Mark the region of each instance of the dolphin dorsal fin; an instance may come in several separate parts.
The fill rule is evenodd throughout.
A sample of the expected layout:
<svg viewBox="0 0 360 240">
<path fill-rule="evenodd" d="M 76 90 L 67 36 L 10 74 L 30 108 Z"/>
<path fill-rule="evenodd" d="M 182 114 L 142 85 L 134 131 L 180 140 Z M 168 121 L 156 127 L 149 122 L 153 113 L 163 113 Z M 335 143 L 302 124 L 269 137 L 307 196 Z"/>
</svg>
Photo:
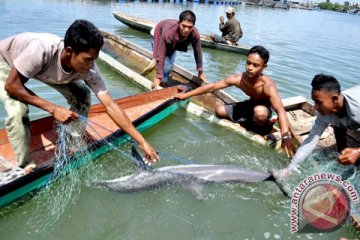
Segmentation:
<svg viewBox="0 0 360 240">
<path fill-rule="evenodd" d="M 144 162 L 142 157 L 138 151 L 136 146 L 133 143 L 132 145 L 131 151 L 131 155 L 133 158 L 134 164 L 139 168 L 137 169 L 146 170 L 151 170 L 152 168 L 150 167 Z"/>
</svg>

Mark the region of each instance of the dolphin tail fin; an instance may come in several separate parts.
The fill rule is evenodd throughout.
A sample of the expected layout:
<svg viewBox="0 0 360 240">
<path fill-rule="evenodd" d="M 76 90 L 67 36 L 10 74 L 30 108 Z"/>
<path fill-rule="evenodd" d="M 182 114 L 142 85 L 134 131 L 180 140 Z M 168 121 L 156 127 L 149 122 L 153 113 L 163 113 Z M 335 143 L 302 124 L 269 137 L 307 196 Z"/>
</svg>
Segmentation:
<svg viewBox="0 0 360 240">
<path fill-rule="evenodd" d="M 284 186 L 280 183 L 274 175 L 274 174 L 273 170 L 268 169 L 267 172 L 270 173 L 269 177 L 263 181 L 273 181 L 284 195 L 287 197 L 290 197 L 289 193 L 285 190 Z"/>
</svg>

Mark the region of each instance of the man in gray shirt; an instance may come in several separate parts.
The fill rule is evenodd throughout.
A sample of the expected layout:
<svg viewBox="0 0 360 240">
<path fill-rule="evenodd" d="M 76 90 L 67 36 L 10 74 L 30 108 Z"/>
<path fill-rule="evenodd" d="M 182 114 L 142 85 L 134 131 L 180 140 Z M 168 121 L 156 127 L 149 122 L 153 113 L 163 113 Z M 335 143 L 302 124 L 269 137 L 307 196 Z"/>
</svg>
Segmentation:
<svg viewBox="0 0 360 240">
<path fill-rule="evenodd" d="M 281 170 L 274 175 L 288 176 L 294 171 L 299 172 L 298 168 L 300 163 L 305 160 L 315 148 L 319 140 L 321 135 L 329 125 L 333 126 L 338 150 L 340 153 L 338 160 L 340 163 L 346 165 L 351 164 L 355 164 L 360 157 L 360 147 L 354 148 L 347 148 L 346 131 L 349 129 L 360 131 L 360 85 L 355 86 L 342 92 L 340 90 L 340 84 L 334 77 L 322 74 L 317 74 L 312 81 L 312 98 L 314 101 L 316 109 L 319 113 L 313 126 L 309 134 L 308 138 L 306 138 L 297 151 L 288 168 Z"/>
<path fill-rule="evenodd" d="M 216 42 L 221 43 L 232 45 L 236 45 L 237 41 L 243 36 L 243 34 L 240 23 L 235 17 L 234 7 L 228 7 L 226 11 L 226 15 L 228 19 L 228 20 L 225 24 L 224 22 L 224 18 L 222 15 L 220 18 L 219 29 L 222 33 L 222 36 L 221 36 L 214 34 L 211 35 L 211 39 Z"/>
<path fill-rule="evenodd" d="M 93 91 L 98 99 L 104 106 L 108 115 L 119 127 L 130 135 L 134 140 L 138 142 L 143 150 L 148 161 L 152 162 L 159 158 L 154 149 L 144 138 L 133 125 L 125 113 L 114 101 L 105 85 L 95 61 L 104 42 L 101 34 L 97 27 L 87 20 L 77 20 L 67 29 L 64 40 L 55 35 L 47 33 L 21 33 L 7 38 L 0 41 L 0 98 L 8 115 L 5 121 L 8 136 L 16 157 L 19 166 L 26 169 L 34 159 L 31 158 L 30 145 L 30 133 L 29 104 L 49 112 L 58 122 L 67 123 L 78 119 L 80 115 L 87 115 L 91 104 L 91 97 L 89 88 Z M 31 78 L 41 81 L 60 92 L 68 101 L 70 109 L 56 104 L 37 95 L 26 84 Z"/>
</svg>

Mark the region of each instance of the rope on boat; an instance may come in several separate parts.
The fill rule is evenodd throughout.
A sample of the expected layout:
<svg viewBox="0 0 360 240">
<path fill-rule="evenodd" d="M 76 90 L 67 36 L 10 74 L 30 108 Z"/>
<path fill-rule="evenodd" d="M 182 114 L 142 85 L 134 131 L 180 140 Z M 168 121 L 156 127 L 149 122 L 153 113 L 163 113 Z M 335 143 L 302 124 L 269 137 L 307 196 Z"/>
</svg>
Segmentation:
<svg viewBox="0 0 360 240">
<path fill-rule="evenodd" d="M 66 166 L 69 162 L 69 158 L 66 153 L 67 153 L 66 146 L 66 127 L 64 124 L 60 123 L 59 126 L 60 126 L 59 137 L 59 145 L 55 153 L 56 159 L 54 163 L 54 170 L 51 176 L 52 181 L 53 180 L 57 178 L 61 173 L 62 171 Z M 49 183 L 51 182 L 50 180 Z"/>
<path fill-rule="evenodd" d="M 179 163 L 187 165 L 188 164 L 194 164 L 194 162 L 187 159 L 182 158 L 172 155 L 169 154 L 164 152 L 158 151 L 157 150 L 158 155 L 165 157 L 171 160 L 179 162 Z"/>
<path fill-rule="evenodd" d="M 63 156 L 62 156 L 65 160 L 67 156 L 66 156 L 65 135 L 65 131 L 66 129 L 64 124 L 61 124 L 60 127 L 61 128 L 60 133 L 60 152 L 61 152 Z"/>
<path fill-rule="evenodd" d="M 101 134 L 97 132 L 91 124 L 92 124 L 105 130 L 112 134 L 115 132 L 91 120 L 84 116 L 80 115 L 80 119 L 86 123 L 97 135 L 109 145 L 113 148 L 120 152 L 127 157 L 131 156 L 130 157 L 130 159 L 134 161 L 137 166 L 139 164 L 137 163 L 139 160 L 115 147 L 114 145 L 108 142 L 105 138 L 101 136 Z M 178 157 L 161 151 L 157 151 L 157 154 L 171 160 L 178 162 L 182 164 L 194 164 L 194 162 L 190 161 L 190 160 Z M 120 138 L 124 139 L 126 142 L 131 143 L 134 147 L 139 145 L 138 144 L 138 143 L 131 139 L 125 138 L 127 137 L 120 136 Z M 148 167 L 143 161 L 142 160 L 143 164 L 144 164 Z M 139 166 L 142 167 L 143 169 L 143 166 Z"/>
</svg>

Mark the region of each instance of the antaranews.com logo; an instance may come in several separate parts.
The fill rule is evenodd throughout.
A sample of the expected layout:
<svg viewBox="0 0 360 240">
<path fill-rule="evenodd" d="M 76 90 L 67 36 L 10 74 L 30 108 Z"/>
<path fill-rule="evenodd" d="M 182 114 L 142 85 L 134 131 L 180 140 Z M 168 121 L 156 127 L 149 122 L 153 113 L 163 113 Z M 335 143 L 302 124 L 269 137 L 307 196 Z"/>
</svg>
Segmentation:
<svg viewBox="0 0 360 240">
<path fill-rule="evenodd" d="M 318 173 L 307 177 L 294 188 L 294 192 L 291 201 L 291 213 L 290 230 L 292 233 L 299 232 L 328 232 L 333 231 L 342 226 L 347 219 L 351 210 L 351 202 L 355 202 L 359 200 L 358 194 L 355 188 L 347 181 L 343 181 L 341 176 L 333 173 Z"/>
</svg>

